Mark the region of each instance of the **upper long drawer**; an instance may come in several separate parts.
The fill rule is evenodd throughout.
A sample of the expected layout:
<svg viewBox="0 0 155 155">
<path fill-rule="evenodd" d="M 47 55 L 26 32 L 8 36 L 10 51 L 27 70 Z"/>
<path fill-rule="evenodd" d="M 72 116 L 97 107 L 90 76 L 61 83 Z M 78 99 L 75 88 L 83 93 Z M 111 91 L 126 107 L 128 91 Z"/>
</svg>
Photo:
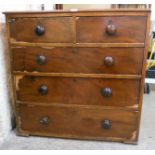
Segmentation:
<svg viewBox="0 0 155 155">
<path fill-rule="evenodd" d="M 143 48 L 77 48 L 63 47 L 65 48 L 59 47 L 19 47 L 17 48 L 12 48 L 13 62 L 13 70 L 18 71 L 27 71 L 31 72 L 33 71 L 44 72 L 67 73 L 78 73 L 101 74 L 141 74 L 143 58 Z"/>
<path fill-rule="evenodd" d="M 73 38 L 73 31 L 72 26 L 73 22 L 72 21 L 72 17 L 54 17 L 50 18 L 16 18 L 10 25 L 10 31 L 11 39 L 17 41 L 30 42 L 34 42 L 38 43 L 42 42 L 51 43 L 49 42 L 54 43 L 58 42 L 63 43 L 67 43 L 72 42 Z"/>
<path fill-rule="evenodd" d="M 82 43 L 82 42 L 87 43 L 143 43 L 145 40 L 146 19 L 146 17 L 123 17 L 119 16 L 117 17 L 77 17 L 76 21 L 77 25 L 77 42 Z"/>
</svg>

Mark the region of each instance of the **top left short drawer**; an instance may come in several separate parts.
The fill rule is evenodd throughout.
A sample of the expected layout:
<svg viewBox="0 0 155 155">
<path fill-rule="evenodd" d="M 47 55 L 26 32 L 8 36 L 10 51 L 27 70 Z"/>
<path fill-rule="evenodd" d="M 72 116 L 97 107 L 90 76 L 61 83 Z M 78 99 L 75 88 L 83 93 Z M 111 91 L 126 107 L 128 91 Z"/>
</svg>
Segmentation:
<svg viewBox="0 0 155 155">
<path fill-rule="evenodd" d="M 72 42 L 73 38 L 73 22 L 72 17 L 51 17 L 47 18 L 17 18 L 10 20 L 10 33 L 11 41 L 23 42 L 40 43 L 68 43 Z"/>
</svg>

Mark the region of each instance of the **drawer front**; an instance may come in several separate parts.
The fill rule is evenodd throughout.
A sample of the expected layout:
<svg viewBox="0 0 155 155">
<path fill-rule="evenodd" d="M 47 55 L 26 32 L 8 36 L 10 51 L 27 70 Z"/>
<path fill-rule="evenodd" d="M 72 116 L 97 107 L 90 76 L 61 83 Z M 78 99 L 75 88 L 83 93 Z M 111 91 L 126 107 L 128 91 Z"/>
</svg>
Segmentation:
<svg viewBox="0 0 155 155">
<path fill-rule="evenodd" d="M 120 17 L 78 17 L 76 21 L 77 23 L 77 42 L 82 43 L 80 42 L 88 43 L 86 42 L 95 43 L 144 43 L 145 39 L 146 19 L 146 17 L 122 17 L 118 16 Z"/>
<path fill-rule="evenodd" d="M 38 43 L 43 42 L 47 43 L 51 42 L 55 43 L 56 42 L 65 43 L 72 42 L 73 38 L 72 25 L 72 17 L 52 17 L 50 18 L 16 18 L 15 21 L 10 24 L 10 28 L 11 38 L 13 41 L 34 42 Z"/>
<path fill-rule="evenodd" d="M 100 140 L 108 138 L 115 140 L 129 140 L 133 141 L 136 139 L 137 123 L 137 112 L 126 111 L 122 110 L 116 110 L 99 108 L 93 109 L 95 108 L 86 108 L 77 106 L 77 107 L 52 106 L 32 106 L 22 105 L 19 109 L 20 122 L 21 126 L 21 130 L 26 131 L 33 135 L 34 134 L 48 135 L 62 137 L 90 139 L 96 139 Z"/>
<path fill-rule="evenodd" d="M 67 73 L 95 73 L 103 74 L 101 73 L 120 74 L 141 74 L 142 63 L 143 57 L 143 48 L 65 48 L 43 47 L 45 48 L 37 47 L 25 47 L 23 48 L 14 48 L 12 49 L 13 57 L 13 69 L 16 71 L 28 71 L 32 72 L 33 71 L 44 72 Z"/>
<path fill-rule="evenodd" d="M 59 103 L 68 104 L 87 105 L 120 106 L 137 106 L 138 101 L 139 97 L 139 86 L 140 82 L 139 80 L 129 79 L 131 80 L 125 79 L 101 79 L 81 78 L 77 78 L 47 77 L 20 77 L 16 76 L 16 82 L 17 100 L 21 101 L 38 102 L 42 102 L 61 104 Z"/>
</svg>

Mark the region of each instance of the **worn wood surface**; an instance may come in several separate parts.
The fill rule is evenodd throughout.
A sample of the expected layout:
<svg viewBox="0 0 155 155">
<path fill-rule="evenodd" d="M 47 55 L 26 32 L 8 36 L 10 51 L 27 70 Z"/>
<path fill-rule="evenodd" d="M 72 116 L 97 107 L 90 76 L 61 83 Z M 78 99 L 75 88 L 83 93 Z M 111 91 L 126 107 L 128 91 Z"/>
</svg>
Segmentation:
<svg viewBox="0 0 155 155">
<path fill-rule="evenodd" d="M 39 132 L 40 133 L 45 133 L 51 135 L 67 137 L 72 138 L 80 137 L 82 139 L 96 139 L 101 140 L 110 137 L 114 139 L 119 139 L 119 141 L 124 140 L 122 141 L 128 140 L 135 141 L 135 137 L 137 130 L 137 112 L 133 112 L 125 110 L 113 110 L 101 108 L 86 108 L 76 107 L 54 106 L 37 106 L 21 105 L 19 109 L 20 123 L 20 128 L 22 132 L 35 133 Z M 103 120 L 109 120 L 112 126 L 108 129 L 104 129 L 101 124 Z M 45 125 L 42 124 L 41 121 L 44 117 L 48 117 L 48 123 Z"/>
<path fill-rule="evenodd" d="M 72 42 L 74 41 L 73 37 L 77 39 L 77 42 L 90 43 L 124 43 L 124 42 L 129 43 L 143 43 L 145 38 L 146 21 L 146 17 L 75 17 L 73 21 L 73 17 L 53 17 L 51 18 L 20 18 L 15 19 L 10 23 L 11 41 L 13 41 L 38 42 L 58 42 L 63 43 L 68 42 L 66 43 Z M 106 33 L 106 28 L 109 22 L 112 22 L 116 27 L 116 34 L 114 35 L 110 35 Z M 39 24 L 42 25 L 45 29 L 45 33 L 41 36 L 37 36 L 35 33 L 36 26 Z M 74 32 L 73 26 L 75 22 L 77 32 L 77 36 L 73 36 Z M 23 27 L 28 27 L 26 26 L 30 27 L 27 29 L 23 29 Z"/>
<path fill-rule="evenodd" d="M 139 98 L 139 80 L 126 80 L 120 79 L 122 80 L 116 79 L 118 80 L 110 79 L 98 79 L 76 78 L 61 78 L 55 77 L 57 78 L 43 77 L 22 77 L 18 82 L 16 90 L 17 90 L 17 100 L 22 101 L 32 101 L 39 102 L 58 103 L 72 104 L 91 105 L 113 106 L 134 106 L 136 105 Z M 102 95 L 101 90 L 105 88 L 109 88 L 112 90 L 112 94 L 110 97 L 106 97 Z M 49 92 L 45 95 L 43 95 L 37 90 L 43 85 L 47 86 Z"/>
<path fill-rule="evenodd" d="M 29 17 L 47 17 L 64 16 L 74 15 L 79 16 L 147 16 L 148 14 L 151 10 L 149 9 L 117 9 L 106 9 L 104 10 L 89 10 L 73 11 L 46 11 L 42 12 L 38 11 L 24 11 L 18 12 L 4 12 L 5 15 L 10 18 Z"/>
<path fill-rule="evenodd" d="M 10 54 L 12 69 L 12 79 L 14 96 L 15 110 L 18 134 L 26 136 L 34 135 L 70 138 L 104 140 L 117 141 L 135 144 L 138 139 L 140 121 L 140 117 L 142 105 L 143 88 L 145 73 L 146 52 L 148 45 L 148 39 L 150 19 L 150 10 L 143 9 L 137 10 L 112 9 L 114 10 L 92 11 L 81 11 L 73 12 L 67 11 L 45 12 L 5 12 L 7 22 L 8 40 L 10 47 Z M 44 35 L 40 36 L 35 36 L 34 29 L 34 25 L 40 20 L 46 27 Z M 35 63 L 34 58 L 38 53 L 44 54 L 48 59 L 47 64 L 41 66 Z M 102 55 L 114 57 L 114 64 L 108 68 L 102 64 L 102 68 L 100 63 L 103 59 Z M 103 133 L 101 129 L 101 121 L 105 118 L 111 120 L 113 124 L 110 129 Z M 112 95 L 108 98 L 100 94 L 103 87 L 110 88 L 106 86 L 112 87 Z M 108 27 L 110 33 L 117 32 L 113 35 L 105 34 L 105 29 L 110 20 L 114 26 L 114 30 Z M 42 91 L 49 90 L 43 95 L 38 92 L 38 85 L 46 84 Z M 54 127 L 50 121 L 49 126 L 42 127 L 41 123 L 46 124 L 46 117 L 51 117 Z M 17 32 L 12 35 L 12 28 Z M 91 128 L 93 126 L 93 130 L 89 131 L 87 127 Z M 28 26 L 23 26 L 22 20 Z M 64 28 L 62 25 L 69 25 Z M 71 49 L 76 49 L 76 52 Z M 70 116 L 73 115 L 73 120 Z M 67 127 L 65 122 L 67 121 Z"/>
<path fill-rule="evenodd" d="M 17 47 L 19 48 L 14 48 L 12 49 L 13 57 L 14 65 L 13 63 L 13 68 L 15 71 L 42 72 L 67 73 L 81 73 L 108 74 L 106 73 L 115 74 L 141 74 L 142 63 L 143 57 L 143 48 L 69 48 L 41 47 L 43 48 L 35 47 L 27 47 L 23 48 Z M 113 61 L 114 62 L 112 66 L 107 66 L 105 60 L 106 57 L 112 57 Z M 39 64 L 38 61 L 38 56 L 42 56 L 46 58 L 43 64 Z"/>
<path fill-rule="evenodd" d="M 138 127 L 139 128 L 140 128 L 141 116 L 142 108 L 143 99 L 144 89 L 145 78 L 146 72 L 146 67 L 147 63 L 148 49 L 149 45 L 150 41 L 149 43 L 150 38 L 149 40 L 150 29 L 151 25 L 149 24 L 151 24 L 150 19 L 151 14 L 149 12 L 147 18 L 147 24 L 146 22 L 147 27 L 146 31 L 145 46 L 143 54 L 144 55 L 143 58 L 144 56 L 143 61 L 142 72 L 142 76 L 140 86 L 140 92 L 139 103 L 138 101 L 139 105 L 139 108 Z M 139 131 L 140 129 L 138 131 L 137 136 L 137 140 L 139 136 Z"/>
<path fill-rule="evenodd" d="M 143 43 L 145 40 L 146 19 L 146 17 L 77 17 L 77 21 L 76 19 L 77 25 L 77 42 L 85 42 L 92 43 L 90 42 L 105 43 L 125 43 L 123 42 L 130 43 Z M 116 32 L 114 35 L 110 35 L 108 33 L 107 35 L 106 28 L 110 21 L 112 24 L 116 26 Z"/>
<path fill-rule="evenodd" d="M 55 17 L 51 18 L 22 18 L 16 19 L 12 22 L 10 24 L 10 33 L 11 40 L 19 41 L 32 42 L 58 42 L 63 43 L 72 42 L 73 38 L 72 25 L 72 18 L 70 17 Z M 45 31 L 43 35 L 39 36 L 35 33 L 35 30 L 37 25 L 41 25 L 44 27 Z"/>
<path fill-rule="evenodd" d="M 105 47 L 103 48 L 112 47 L 123 47 L 128 48 L 135 47 L 140 48 L 138 47 L 143 47 L 146 45 L 143 43 L 129 43 L 131 44 L 127 43 L 35 43 L 25 42 L 21 42 L 11 41 L 10 43 L 12 48 L 15 47 L 32 47 L 30 46 L 37 47 Z"/>
<path fill-rule="evenodd" d="M 92 74 L 76 73 L 49 73 L 41 72 L 43 73 L 37 72 L 27 72 L 23 71 L 25 72 L 19 71 L 13 71 L 14 75 L 17 76 L 24 76 L 22 75 L 29 76 L 35 76 L 44 77 L 42 76 L 51 77 L 68 77 L 83 78 L 100 78 L 98 79 L 103 78 L 103 79 L 107 78 L 110 79 L 108 78 L 119 79 L 140 79 L 141 77 L 141 75 L 123 74 L 125 75 L 121 74 L 115 74 L 117 75 L 111 74 Z"/>
</svg>

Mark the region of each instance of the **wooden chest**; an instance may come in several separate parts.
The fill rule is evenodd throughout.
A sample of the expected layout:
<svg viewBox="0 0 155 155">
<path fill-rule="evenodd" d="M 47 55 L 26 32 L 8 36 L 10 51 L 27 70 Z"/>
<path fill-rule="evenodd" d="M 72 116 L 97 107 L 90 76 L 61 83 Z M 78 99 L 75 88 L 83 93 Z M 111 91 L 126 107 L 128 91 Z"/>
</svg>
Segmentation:
<svg viewBox="0 0 155 155">
<path fill-rule="evenodd" d="M 150 10 L 104 10 L 102 11 L 82 11 L 72 12 L 68 11 L 48 12 L 5 12 L 8 32 L 8 40 L 10 48 L 10 53 L 12 73 L 12 82 L 14 97 L 14 103 L 17 125 L 17 134 L 25 136 L 33 135 L 72 138 L 116 141 L 135 144 L 138 139 L 141 112 L 146 60 L 146 50 L 148 46 L 148 41 L 150 14 Z"/>
</svg>

